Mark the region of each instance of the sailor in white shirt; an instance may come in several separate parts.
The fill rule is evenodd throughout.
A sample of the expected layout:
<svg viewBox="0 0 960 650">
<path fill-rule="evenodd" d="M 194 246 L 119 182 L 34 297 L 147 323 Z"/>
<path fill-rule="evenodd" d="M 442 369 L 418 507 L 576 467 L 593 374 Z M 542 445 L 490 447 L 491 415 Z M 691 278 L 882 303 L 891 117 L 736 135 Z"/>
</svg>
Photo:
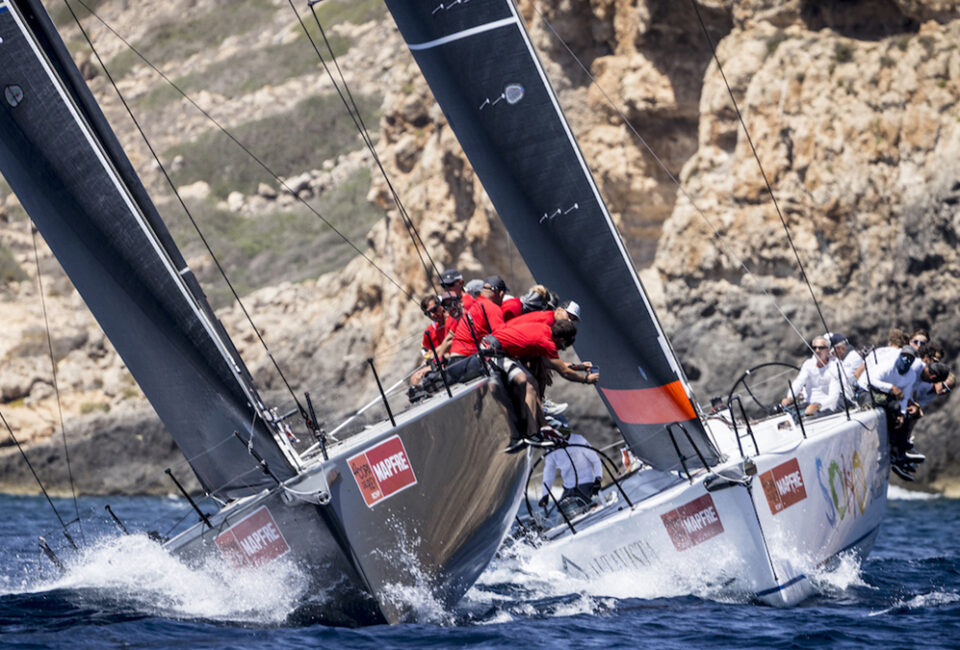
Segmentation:
<svg viewBox="0 0 960 650">
<path fill-rule="evenodd" d="M 598 453 L 587 447 L 591 444 L 582 436 L 572 432 L 567 421 L 562 415 L 547 417 L 548 421 L 564 440 L 560 444 L 585 446 L 561 446 L 551 451 L 545 456 L 543 478 L 542 496 L 539 502 L 540 507 L 546 506 L 549 500 L 549 492 L 557 472 L 561 473 L 564 490 L 558 502 L 576 494 L 588 502 L 599 492 L 602 476 L 602 466 Z"/>
<path fill-rule="evenodd" d="M 850 346 L 846 337 L 838 332 L 826 336 L 831 346 L 834 358 L 839 362 L 843 372 L 843 390 L 847 400 L 854 401 L 857 389 L 856 371 L 864 362 L 862 356 Z"/>
<path fill-rule="evenodd" d="M 830 357 L 830 347 L 825 337 L 818 337 L 812 340 L 814 355 L 803 363 L 797 376 L 792 383 L 792 391 L 780 402 L 784 407 L 793 403 L 793 395 L 807 404 L 804 413 L 808 415 L 818 412 L 830 412 L 839 408 L 841 391 L 839 362 Z"/>
<path fill-rule="evenodd" d="M 905 414 L 909 400 L 924 368 L 923 362 L 916 357 L 916 351 L 912 346 L 906 345 L 899 349 L 888 347 L 878 349 L 868 354 L 865 361 L 866 369 L 858 379 L 859 385 L 866 391 L 872 386 L 874 390 L 892 396 L 899 404 L 899 412 Z"/>
</svg>

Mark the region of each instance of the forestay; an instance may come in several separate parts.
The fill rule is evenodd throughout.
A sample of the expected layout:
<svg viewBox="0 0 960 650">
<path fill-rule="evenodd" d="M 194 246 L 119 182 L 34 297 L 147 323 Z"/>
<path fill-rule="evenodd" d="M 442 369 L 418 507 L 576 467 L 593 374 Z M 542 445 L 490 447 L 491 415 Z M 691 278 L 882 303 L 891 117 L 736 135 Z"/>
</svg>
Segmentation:
<svg viewBox="0 0 960 650">
<path fill-rule="evenodd" d="M 38 0 L 0 0 L 0 170 L 190 463 L 206 491 L 227 498 L 252 493 L 272 483 L 233 432 L 238 430 L 281 480 L 293 475 L 292 464 L 252 405 L 260 404 L 242 361 L 217 320 L 99 108 Z"/>
<path fill-rule="evenodd" d="M 686 381 L 655 316 L 637 274 L 561 110 L 512 0 L 385 0 L 391 13 L 463 148 L 529 268 L 538 281 L 584 307 L 576 343 L 578 355 L 601 366 L 599 392 L 635 454 L 660 470 L 676 467 L 679 459 L 667 428 L 677 421 L 685 427 L 710 465 L 718 458 L 696 413 Z M 672 427 L 681 451 L 690 458 L 694 453 L 679 427 Z"/>
</svg>

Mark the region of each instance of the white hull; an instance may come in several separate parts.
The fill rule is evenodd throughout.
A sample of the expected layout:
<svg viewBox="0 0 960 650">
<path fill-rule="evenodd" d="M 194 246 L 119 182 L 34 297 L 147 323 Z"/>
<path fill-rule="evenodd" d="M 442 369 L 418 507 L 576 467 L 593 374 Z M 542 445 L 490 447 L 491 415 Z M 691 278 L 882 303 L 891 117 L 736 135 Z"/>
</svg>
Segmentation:
<svg viewBox="0 0 960 650">
<path fill-rule="evenodd" d="M 605 489 L 602 495 L 605 505 L 571 520 L 575 533 L 564 522 L 546 533 L 534 559 L 541 570 L 557 570 L 595 583 L 631 572 L 674 576 L 678 579 L 698 579 L 719 585 L 724 592 L 738 592 L 772 605 L 793 606 L 813 593 L 809 573 L 848 550 L 865 556 L 873 545 L 885 510 L 889 466 L 886 424 L 881 411 L 866 411 L 805 421 L 806 439 L 786 415 L 753 425 L 757 446 L 740 426 L 744 454 L 756 464 L 757 474 L 747 477 L 740 471 L 744 465 L 734 432 L 721 420 L 708 420 L 711 435 L 728 460 L 709 471 L 694 472 L 692 478 L 650 470 L 635 473 L 620 483 L 634 506 L 630 507 L 614 485 Z M 745 479 L 741 482 L 717 480 L 715 472 Z M 637 595 L 649 593 L 638 586 Z"/>
</svg>

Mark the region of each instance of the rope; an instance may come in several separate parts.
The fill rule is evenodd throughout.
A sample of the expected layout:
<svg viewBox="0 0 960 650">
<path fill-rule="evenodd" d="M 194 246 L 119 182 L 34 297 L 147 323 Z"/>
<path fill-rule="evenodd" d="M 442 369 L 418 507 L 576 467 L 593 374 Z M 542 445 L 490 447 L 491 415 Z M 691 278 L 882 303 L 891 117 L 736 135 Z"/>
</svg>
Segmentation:
<svg viewBox="0 0 960 650">
<path fill-rule="evenodd" d="M 686 189 L 628 119 L 582 61 L 573 51 L 535 4 L 535 11 L 548 29 L 582 70 L 593 86 L 597 88 L 606 102 L 662 170 L 677 187 L 679 192 L 683 195 L 708 227 L 712 230 L 715 243 L 722 252 L 737 266 L 743 269 L 744 273 L 754 281 L 757 287 L 772 303 L 784 321 L 788 324 L 805 346 L 812 350 L 807 339 L 769 291 L 761 284 L 759 279 L 746 264 L 727 244 L 719 230 L 707 216 Z"/>
<path fill-rule="evenodd" d="M 419 234 L 410 217 L 379 157 L 357 105 L 334 54 L 332 47 L 320 22 L 315 7 L 317 0 L 312 0 L 308 3 L 317 26 L 342 83 L 343 91 L 337 82 L 313 38 L 310 34 L 292 0 L 288 0 L 289 4 L 336 91 L 370 153 L 390 191 L 397 208 L 433 291 L 439 295 L 433 277 L 440 278 L 440 271 Z M 430 267 L 424 259 L 423 254 L 429 259 Z"/>
<path fill-rule="evenodd" d="M 735 110 L 739 122 L 742 127 L 748 143 L 755 159 L 769 195 L 772 201 L 796 260 L 802 278 L 808 289 L 825 332 L 831 331 L 827 324 L 811 284 L 808 278 L 784 216 L 779 205 L 746 125 L 737 101 L 725 75 L 721 63 L 717 54 L 715 44 L 707 29 L 698 6 L 695 0 L 690 0 L 702 30 L 710 46 L 712 55 L 716 63 Z"/>
<path fill-rule="evenodd" d="M 77 495 L 67 444 L 61 396 L 58 380 L 57 365 L 53 349 L 51 332 L 46 308 L 37 241 L 37 228 L 31 224 L 31 234 L 37 272 L 38 287 L 46 335 L 48 351 L 52 369 L 52 375 L 58 410 L 58 415 L 61 429 L 63 446 L 77 522 L 81 535 L 81 539 L 85 544 L 85 539 L 80 516 Z"/>
<path fill-rule="evenodd" d="M 411 300 L 416 300 L 412 294 L 405 289 L 389 274 L 360 249 L 331 223 L 315 208 L 306 201 L 298 196 L 287 183 L 262 160 L 241 142 L 215 118 L 201 106 L 108 23 L 81 0 L 74 0 L 86 8 L 97 20 L 171 87 L 175 90 L 202 115 L 272 177 L 278 184 L 325 224 L 341 239 L 403 294 Z M 79 23 L 74 13 L 74 18 Z"/>
</svg>

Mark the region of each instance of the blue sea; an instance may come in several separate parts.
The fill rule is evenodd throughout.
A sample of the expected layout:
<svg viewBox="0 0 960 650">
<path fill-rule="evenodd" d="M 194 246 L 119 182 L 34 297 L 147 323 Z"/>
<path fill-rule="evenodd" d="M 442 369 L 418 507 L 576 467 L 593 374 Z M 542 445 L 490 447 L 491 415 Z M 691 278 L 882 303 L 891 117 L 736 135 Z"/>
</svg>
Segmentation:
<svg viewBox="0 0 960 650">
<path fill-rule="evenodd" d="M 781 610 L 745 602 L 699 582 L 697 566 L 682 580 L 630 580 L 630 576 L 587 584 L 531 571 L 521 551 L 497 559 L 454 611 L 446 611 L 424 598 L 419 605 L 421 624 L 344 629 L 290 620 L 302 587 L 298 575 L 288 572 L 240 574 L 215 567 L 188 569 L 142 533 L 153 528 L 162 532 L 190 511 L 181 500 L 170 498 L 84 498 L 79 501 L 85 544 L 80 554 L 63 554 L 68 570 L 61 576 L 38 551 L 37 534 L 43 534 L 59 547 L 64 541 L 47 502 L 40 497 L 0 496 L 0 645 L 6 648 L 167 647 L 235 648 L 242 647 L 446 648 L 455 646 L 548 648 L 625 647 L 687 648 L 710 647 L 818 648 L 823 647 L 960 647 L 960 502 L 891 488 L 888 512 L 872 555 L 862 562 L 850 557 L 815 578 L 819 593 L 799 607 Z M 109 503 L 134 535 L 121 535 L 103 509 Z M 74 515 L 74 502 L 57 498 L 56 504 L 66 520 Z"/>
</svg>

